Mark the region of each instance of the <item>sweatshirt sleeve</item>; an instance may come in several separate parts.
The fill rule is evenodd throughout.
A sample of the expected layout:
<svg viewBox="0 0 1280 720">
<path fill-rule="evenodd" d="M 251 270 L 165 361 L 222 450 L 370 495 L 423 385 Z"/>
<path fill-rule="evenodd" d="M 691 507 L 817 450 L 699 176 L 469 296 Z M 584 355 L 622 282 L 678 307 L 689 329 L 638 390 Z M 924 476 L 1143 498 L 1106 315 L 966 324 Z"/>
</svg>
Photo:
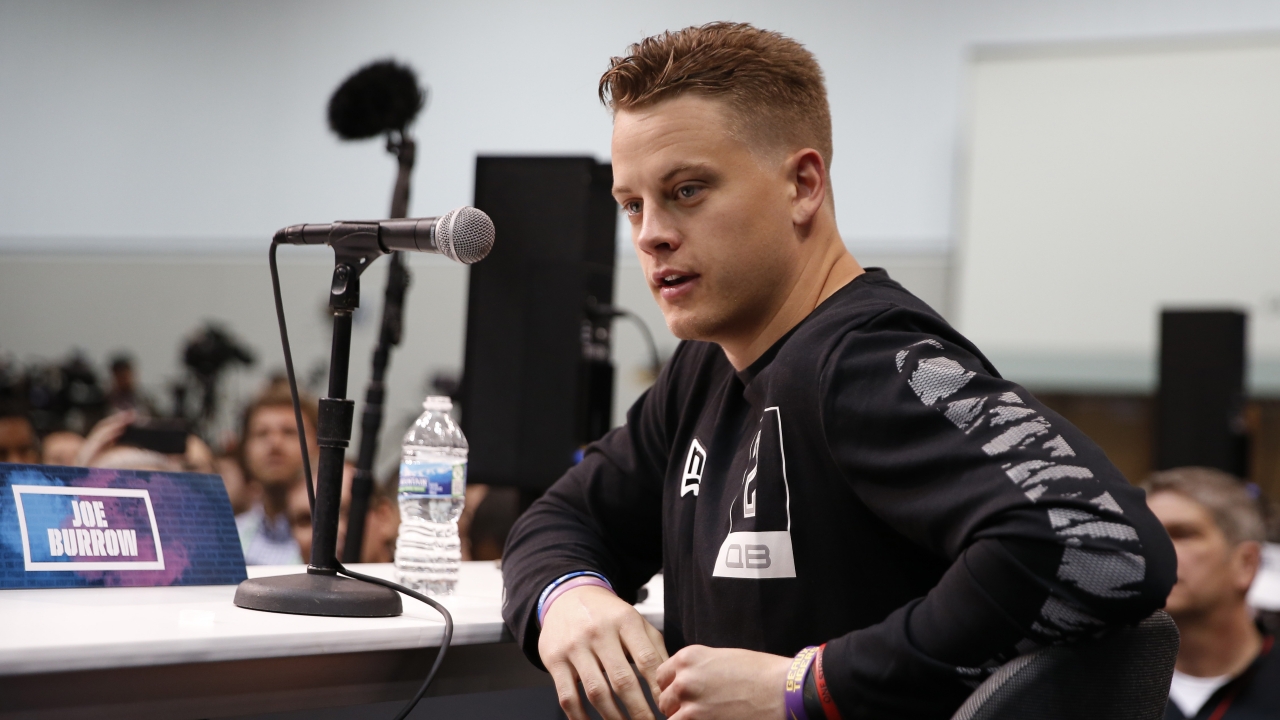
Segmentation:
<svg viewBox="0 0 1280 720">
<path fill-rule="evenodd" d="M 504 621 L 529 659 L 539 668 L 543 667 L 538 652 L 537 602 L 541 592 L 552 582 L 565 574 L 586 570 L 605 576 L 621 599 L 634 603 L 639 589 L 662 567 L 662 479 L 668 457 L 666 386 L 680 355 L 679 349 L 657 381 L 628 411 L 626 423 L 586 448 L 582 462 L 572 468 L 517 520 L 507 539 L 503 557 L 504 592 L 502 610 Z"/>
<path fill-rule="evenodd" d="M 844 338 L 824 364 L 819 400 L 828 447 L 855 494 L 878 516 L 913 542 L 952 564 L 937 586 L 878 624 L 831 640 L 824 655 L 824 674 L 844 718 L 946 716 L 995 668 L 1010 658 L 1047 644 L 1068 642 L 1140 620 L 1162 606 L 1176 576 L 1172 543 L 1146 506 L 1143 492 L 1128 483 L 1095 443 L 1016 384 L 1003 380 L 967 343 L 938 320 L 895 308 Z"/>
</svg>

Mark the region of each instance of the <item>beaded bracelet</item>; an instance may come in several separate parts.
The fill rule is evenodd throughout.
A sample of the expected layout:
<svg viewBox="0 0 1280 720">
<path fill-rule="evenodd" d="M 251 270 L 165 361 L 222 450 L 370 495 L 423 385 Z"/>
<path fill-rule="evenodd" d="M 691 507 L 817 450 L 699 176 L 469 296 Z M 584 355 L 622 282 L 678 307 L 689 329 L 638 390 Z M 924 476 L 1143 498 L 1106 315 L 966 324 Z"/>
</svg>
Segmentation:
<svg viewBox="0 0 1280 720">
<path fill-rule="evenodd" d="M 784 693 L 786 720 L 809 720 L 807 713 L 804 708 L 803 689 L 807 672 L 819 649 L 815 646 L 808 646 L 802 650 L 794 657 L 787 674 Z"/>
</svg>

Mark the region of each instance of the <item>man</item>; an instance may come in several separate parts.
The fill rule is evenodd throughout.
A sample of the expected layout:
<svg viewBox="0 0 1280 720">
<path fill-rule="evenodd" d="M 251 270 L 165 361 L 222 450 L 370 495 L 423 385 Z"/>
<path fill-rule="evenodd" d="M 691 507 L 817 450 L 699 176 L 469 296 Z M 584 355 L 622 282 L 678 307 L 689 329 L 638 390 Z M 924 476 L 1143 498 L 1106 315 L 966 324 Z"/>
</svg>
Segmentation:
<svg viewBox="0 0 1280 720">
<path fill-rule="evenodd" d="M 107 393 L 107 403 L 112 412 L 136 411 L 141 417 L 152 417 L 158 414 L 154 405 L 137 387 L 135 372 L 132 358 L 127 354 L 121 353 L 114 356 L 109 363 L 111 386 Z"/>
<path fill-rule="evenodd" d="M 397 498 L 397 485 L 393 482 L 378 483 L 375 487 L 375 493 L 370 497 L 360 558 L 349 562 L 375 563 L 387 563 L 393 561 L 400 520 Z M 288 498 L 288 513 L 294 538 L 306 560 L 310 557 L 312 530 L 312 514 L 309 499 L 304 482 L 294 487 Z M 355 472 L 355 463 L 345 462 L 343 472 L 343 483 L 340 504 L 336 547 L 340 560 L 347 561 L 342 556 L 347 528 L 352 484 Z"/>
<path fill-rule="evenodd" d="M 1177 557 L 1177 581 L 1168 597 L 1166 609 L 1178 626 L 1181 642 L 1165 716 L 1166 720 L 1271 718 L 1280 717 L 1280 661 L 1273 649 L 1274 639 L 1258 625 L 1245 599 L 1260 566 L 1264 527 L 1260 509 L 1239 480 L 1223 472 L 1206 468 L 1181 468 L 1155 474 L 1144 483 L 1150 507 L 1172 538 Z"/>
<path fill-rule="evenodd" d="M 0 462 L 33 464 L 39 462 L 40 454 L 37 435 L 27 415 L 14 406 L 7 403 L 0 405 Z"/>
<path fill-rule="evenodd" d="M 300 564 L 304 559 L 293 536 L 287 510 L 290 492 L 303 482 L 302 457 L 291 397 L 287 391 L 270 389 L 247 407 L 243 416 L 241 448 L 244 469 L 249 482 L 255 484 L 260 497 L 249 510 L 236 517 L 246 563 L 252 565 Z M 314 403 L 303 400 L 302 409 L 312 456 L 316 455 L 316 411 Z"/>
<path fill-rule="evenodd" d="M 881 270 L 860 268 L 838 235 L 830 190 L 831 130 L 822 73 L 812 55 L 792 39 L 745 25 L 717 23 L 648 38 L 614 60 L 601 81 L 601 96 L 615 113 L 612 146 L 615 197 L 631 222 L 633 242 L 656 300 L 680 345 L 655 384 L 629 411 L 627 424 L 605 436 L 521 518 L 508 539 L 504 560 L 505 620 L 532 660 L 548 668 L 569 718 L 586 718 L 575 682 L 605 719 L 651 718 L 630 658 L 670 718 L 783 718 L 922 718 L 948 718 L 991 669 L 1024 651 L 1138 621 L 1161 606 L 1174 577 L 1174 556 L 1167 537 L 1142 500 L 1095 444 L 1020 387 L 1002 379 L 976 348 Z M 665 639 L 630 606 L 638 588 L 661 568 L 665 584 Z"/>
<path fill-rule="evenodd" d="M 69 466 L 74 464 L 77 456 L 86 439 L 80 435 L 70 431 L 62 430 L 51 432 L 45 436 L 41 444 L 41 463 L 47 465 Z"/>
</svg>

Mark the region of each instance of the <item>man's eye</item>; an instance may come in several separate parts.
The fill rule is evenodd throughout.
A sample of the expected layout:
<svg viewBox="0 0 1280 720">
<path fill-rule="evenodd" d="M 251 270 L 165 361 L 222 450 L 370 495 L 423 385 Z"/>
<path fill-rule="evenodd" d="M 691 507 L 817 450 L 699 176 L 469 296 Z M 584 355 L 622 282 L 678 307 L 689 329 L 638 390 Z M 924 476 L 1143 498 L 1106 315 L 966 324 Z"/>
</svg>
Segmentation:
<svg viewBox="0 0 1280 720">
<path fill-rule="evenodd" d="M 703 188 L 697 185 L 686 185 L 676 188 L 676 194 L 679 199 L 691 199 L 697 195 Z"/>
<path fill-rule="evenodd" d="M 622 208 L 627 215 L 633 216 L 639 214 L 641 210 L 641 203 L 638 201 L 630 201 L 622 204 Z"/>
</svg>

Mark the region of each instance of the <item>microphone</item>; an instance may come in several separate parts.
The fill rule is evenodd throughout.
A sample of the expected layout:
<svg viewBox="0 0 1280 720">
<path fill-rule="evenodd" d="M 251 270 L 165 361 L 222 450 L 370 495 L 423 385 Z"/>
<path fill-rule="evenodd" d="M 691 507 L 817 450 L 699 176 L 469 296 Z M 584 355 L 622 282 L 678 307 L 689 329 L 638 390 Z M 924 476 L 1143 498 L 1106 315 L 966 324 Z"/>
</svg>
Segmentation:
<svg viewBox="0 0 1280 720">
<path fill-rule="evenodd" d="M 376 247 L 384 254 L 400 251 L 413 251 L 440 254 L 457 262 L 472 264 L 486 257 L 493 247 L 496 229 L 487 214 L 477 208 L 466 206 L 451 211 L 440 217 L 379 220 L 375 221 L 340 221 L 333 223 L 292 225 L 277 231 L 274 237 L 276 242 L 300 245 L 328 244 L 335 247 L 350 243 L 368 247 L 369 234 L 376 228 Z"/>
</svg>

